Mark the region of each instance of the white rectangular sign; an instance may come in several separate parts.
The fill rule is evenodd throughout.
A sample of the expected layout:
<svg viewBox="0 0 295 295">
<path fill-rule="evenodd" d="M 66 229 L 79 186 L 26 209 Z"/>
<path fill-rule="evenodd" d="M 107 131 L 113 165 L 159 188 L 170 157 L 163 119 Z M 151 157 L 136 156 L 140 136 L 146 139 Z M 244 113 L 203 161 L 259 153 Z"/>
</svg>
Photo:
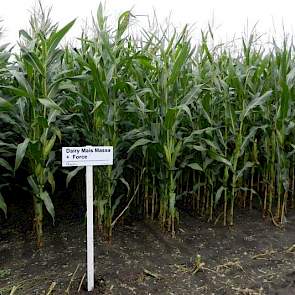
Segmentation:
<svg viewBox="0 0 295 295">
<path fill-rule="evenodd" d="M 113 146 L 88 146 L 84 147 L 62 147 L 62 167 L 79 166 L 96 166 L 109 165 L 113 165 Z"/>
<path fill-rule="evenodd" d="M 113 165 L 113 146 L 86 146 L 84 147 L 62 147 L 62 167 L 79 166 L 86 166 L 86 190 L 87 212 L 87 291 L 93 291 L 94 287 L 94 241 L 93 218 L 93 166 Z"/>
</svg>

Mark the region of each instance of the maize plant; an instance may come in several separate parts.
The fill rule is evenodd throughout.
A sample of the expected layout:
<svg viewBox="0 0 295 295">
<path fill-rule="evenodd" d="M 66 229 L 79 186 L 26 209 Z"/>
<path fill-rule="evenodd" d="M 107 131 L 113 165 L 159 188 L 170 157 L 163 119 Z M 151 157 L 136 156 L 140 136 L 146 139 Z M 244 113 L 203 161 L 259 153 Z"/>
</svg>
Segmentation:
<svg viewBox="0 0 295 295">
<path fill-rule="evenodd" d="M 123 183 L 129 191 L 129 185 L 123 177 L 124 159 L 120 158 L 122 150 L 121 124 L 122 116 L 122 111 L 124 110 L 130 87 L 126 81 L 127 79 L 126 65 L 130 62 L 129 48 L 125 48 L 125 43 L 128 39 L 125 35 L 132 14 L 128 11 L 119 16 L 117 28 L 113 34 L 109 31 L 106 18 L 103 14 L 103 8 L 100 4 L 97 14 L 97 18 L 93 25 L 94 36 L 88 37 L 86 31 L 81 38 L 81 48 L 72 53 L 68 51 L 68 55 L 73 54 L 73 58 L 68 58 L 68 69 L 71 73 L 71 80 L 76 82 L 75 89 L 72 93 L 76 99 L 70 110 L 78 115 L 77 123 L 83 137 L 84 144 L 93 145 L 100 145 L 113 146 L 114 150 L 114 166 L 95 168 L 95 194 L 96 218 L 99 230 L 103 228 L 109 239 L 111 239 L 114 213 L 123 195 L 119 196 L 113 202 L 113 198 L 118 182 Z"/>
<path fill-rule="evenodd" d="M 58 127 L 57 121 L 59 116 L 63 113 L 62 109 L 60 105 L 62 99 L 63 87 L 62 83 L 66 77 L 65 73 L 60 70 L 60 65 L 64 51 L 58 48 L 59 43 L 75 22 L 70 23 L 61 29 L 51 23 L 49 12 L 46 12 L 41 8 L 33 14 L 30 20 L 30 30 L 26 31 L 20 30 L 20 53 L 15 55 L 16 62 L 9 69 L 14 81 L 13 85 L 5 87 L 12 93 L 14 103 L 13 118 L 17 135 L 22 142 L 18 144 L 16 151 L 14 172 L 18 169 L 23 160 L 27 168 L 28 174 L 27 179 L 33 196 L 34 212 L 34 226 L 37 237 L 37 244 L 40 248 L 43 243 L 43 205 L 44 205 L 54 221 L 55 216 L 54 211 L 54 207 L 50 197 L 49 185 L 53 193 L 55 188 L 54 173 L 56 169 L 56 162 L 54 146 L 57 139 L 61 140 L 61 131 Z"/>
<path fill-rule="evenodd" d="M 149 213 L 148 206 L 149 188 L 146 183 L 156 184 L 155 177 L 157 175 L 159 202 L 158 215 L 162 228 L 167 228 L 175 236 L 175 221 L 179 219 L 176 204 L 177 197 L 176 185 L 180 170 L 179 164 L 184 146 L 184 139 L 190 132 L 192 119 L 190 109 L 194 96 L 199 89 L 198 85 L 194 85 L 190 79 L 192 75 L 189 61 L 194 51 L 188 40 L 188 32 L 186 28 L 179 34 L 174 33 L 169 41 L 165 35 L 160 41 L 151 34 L 147 36 L 146 44 L 140 56 L 148 55 L 145 60 L 138 64 L 137 75 L 133 78 L 143 77 L 137 81 L 139 90 L 133 97 L 128 110 L 136 115 L 134 124 L 137 128 L 129 132 L 129 139 L 135 141 L 129 149 L 129 153 L 141 147 L 144 158 L 142 164 L 151 168 L 150 180 L 145 179 L 145 192 L 144 211 Z M 155 213 L 154 203 L 155 199 L 155 190 L 152 190 L 152 199 L 151 213 L 153 217 Z M 158 166 L 159 161 L 162 165 Z"/>
<path fill-rule="evenodd" d="M 13 132 L 9 130 L 8 126 L 11 119 L 8 112 L 12 109 L 12 104 L 9 100 L 9 97 L 4 89 L 0 89 L 0 126 L 2 131 L 0 134 L 0 169 L 1 173 L 0 180 L 0 208 L 7 217 L 7 206 L 2 193 L 9 185 L 10 179 L 13 174 L 13 169 L 11 164 L 11 160 L 14 156 L 16 147 L 13 141 Z M 9 73 L 7 69 L 9 62 L 10 52 L 7 48 L 8 44 L 0 46 L 0 85 L 4 85 L 8 86 L 11 82 Z M 1 30 L 0 32 L 0 38 L 1 36 Z"/>
</svg>

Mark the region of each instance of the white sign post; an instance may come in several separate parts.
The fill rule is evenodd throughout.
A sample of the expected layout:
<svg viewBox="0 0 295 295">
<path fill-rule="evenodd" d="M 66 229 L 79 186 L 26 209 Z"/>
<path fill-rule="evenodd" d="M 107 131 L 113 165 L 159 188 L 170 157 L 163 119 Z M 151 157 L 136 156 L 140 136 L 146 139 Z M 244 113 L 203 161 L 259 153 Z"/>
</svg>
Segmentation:
<svg viewBox="0 0 295 295">
<path fill-rule="evenodd" d="M 87 225 L 87 287 L 88 291 L 92 291 L 94 288 L 94 241 L 93 208 L 93 166 L 86 166 L 86 191 Z"/>
<path fill-rule="evenodd" d="M 92 291 L 94 288 L 94 245 L 93 212 L 93 166 L 113 165 L 113 146 L 88 146 L 84 147 L 62 147 L 62 167 L 79 166 L 86 166 L 86 192 L 87 214 L 87 287 L 88 291 Z"/>
</svg>

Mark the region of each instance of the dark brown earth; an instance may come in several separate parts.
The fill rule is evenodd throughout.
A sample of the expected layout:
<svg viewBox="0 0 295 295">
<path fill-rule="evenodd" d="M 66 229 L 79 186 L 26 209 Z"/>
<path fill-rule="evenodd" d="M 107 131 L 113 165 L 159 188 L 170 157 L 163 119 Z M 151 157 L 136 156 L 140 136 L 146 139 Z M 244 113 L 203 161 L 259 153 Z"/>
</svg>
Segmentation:
<svg viewBox="0 0 295 295">
<path fill-rule="evenodd" d="M 163 235 L 156 224 L 140 221 L 127 225 L 120 225 L 115 229 L 112 245 L 101 240 L 96 232 L 95 251 L 96 289 L 93 294 L 213 294 L 218 295 L 245 294 L 295 295 L 295 212 L 291 212 L 285 227 L 281 229 L 262 219 L 258 211 L 241 211 L 237 214 L 235 227 L 227 228 L 220 225 L 214 226 L 183 213 L 176 240 Z M 22 233 L 11 225 L 1 225 L 0 232 L 0 295 L 11 294 L 11 289 L 16 289 L 14 295 L 23 294 L 89 294 L 83 290 L 86 279 L 82 279 L 86 270 L 85 259 L 86 261 L 85 225 L 78 221 L 58 223 L 55 227 L 48 225 L 45 234 L 45 245 L 43 249 L 36 251 L 33 234 L 28 230 Z M 200 255 L 199 270 L 195 268 L 196 255 Z M 80 283 L 82 285 L 78 293 Z"/>
</svg>

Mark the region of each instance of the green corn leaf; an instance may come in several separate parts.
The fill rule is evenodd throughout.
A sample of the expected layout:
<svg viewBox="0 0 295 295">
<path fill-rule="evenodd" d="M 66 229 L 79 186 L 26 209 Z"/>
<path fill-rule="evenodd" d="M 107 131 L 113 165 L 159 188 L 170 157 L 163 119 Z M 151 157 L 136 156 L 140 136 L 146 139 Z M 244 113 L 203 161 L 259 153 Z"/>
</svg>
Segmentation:
<svg viewBox="0 0 295 295">
<path fill-rule="evenodd" d="M 272 90 L 271 90 L 269 91 L 268 91 L 261 96 L 254 98 L 247 106 L 242 114 L 242 118 L 248 117 L 247 116 L 250 112 L 250 111 L 259 106 L 263 105 L 269 98 L 272 94 Z"/>
<path fill-rule="evenodd" d="M 264 129 L 268 126 L 266 125 L 262 125 L 264 126 L 255 126 L 251 127 L 251 128 L 248 134 L 245 136 L 243 141 L 241 145 L 240 152 L 240 157 L 243 154 L 250 141 L 250 140 L 254 138 L 256 133 L 258 129 Z"/>
<path fill-rule="evenodd" d="M 197 163 L 189 163 L 191 164 L 188 164 L 186 165 L 194 170 L 201 171 L 203 171 L 202 167 Z"/>
<path fill-rule="evenodd" d="M 48 123 L 47 119 L 42 116 L 39 116 L 35 118 L 35 121 L 31 126 L 35 128 L 36 126 L 46 129 L 44 128 L 48 128 Z"/>
<path fill-rule="evenodd" d="M 277 141 L 281 147 L 282 146 L 284 145 L 285 134 L 284 136 L 283 130 L 277 129 L 276 130 L 276 135 Z"/>
<path fill-rule="evenodd" d="M 187 44 L 183 44 L 182 46 L 181 44 L 181 49 L 176 59 L 171 72 L 168 82 L 172 86 L 180 75 L 180 72 L 182 67 L 185 63 L 186 59 L 188 58 L 189 52 L 189 48 Z"/>
<path fill-rule="evenodd" d="M 102 199 L 104 200 L 95 200 L 95 206 L 96 204 L 99 209 L 99 211 L 102 217 L 103 216 L 105 215 L 105 205 L 106 205 L 108 201 L 107 199 Z"/>
<path fill-rule="evenodd" d="M 39 188 L 34 179 L 33 175 L 31 175 L 27 178 L 29 185 L 30 185 L 32 189 L 34 194 L 37 195 L 39 195 Z"/>
<path fill-rule="evenodd" d="M 53 32 L 50 37 L 48 43 L 48 48 L 49 54 L 53 54 L 53 52 L 56 48 L 60 42 L 67 33 L 72 27 L 74 24 L 76 20 L 75 19 L 69 23 L 61 29 L 58 31 Z"/>
<path fill-rule="evenodd" d="M 207 150 L 207 148 L 201 145 L 192 145 L 192 148 L 197 151 L 203 152 Z"/>
<path fill-rule="evenodd" d="M 288 124 L 285 130 L 283 131 L 285 131 L 285 135 L 290 135 L 290 134 L 294 129 L 295 131 L 295 122 L 290 121 L 292 122 L 288 122 Z"/>
<path fill-rule="evenodd" d="M 53 127 L 52 130 L 55 135 L 56 135 L 60 142 L 61 142 L 62 138 L 62 133 L 60 129 L 55 127 Z"/>
<path fill-rule="evenodd" d="M 205 52 L 208 59 L 211 64 L 213 63 L 213 58 L 207 45 L 207 34 L 204 34 L 202 31 L 202 47 Z"/>
<path fill-rule="evenodd" d="M 200 92 L 201 94 L 201 86 L 203 85 L 197 85 L 193 87 L 192 88 L 184 97 L 181 102 L 181 104 L 187 104 L 187 105 L 194 101 L 196 101 L 198 97 L 197 97 Z"/>
<path fill-rule="evenodd" d="M 100 30 L 103 30 L 104 28 L 105 22 L 104 11 L 102 3 L 100 2 L 97 12 L 96 16 L 97 18 L 97 23 Z"/>
<path fill-rule="evenodd" d="M 92 57 L 88 57 L 87 60 L 88 61 L 87 66 L 90 68 L 92 76 L 93 76 L 94 83 L 94 87 L 96 88 L 98 94 L 102 99 L 105 102 L 107 102 L 109 98 L 107 90 L 104 84 L 100 73 L 98 68 L 95 63 L 94 59 Z"/>
<path fill-rule="evenodd" d="M 26 52 L 24 55 L 24 59 L 26 59 L 38 73 L 44 77 L 45 75 L 45 70 L 43 65 L 42 64 L 42 63 L 38 57 L 34 52 Z"/>
<path fill-rule="evenodd" d="M 95 101 L 93 109 L 91 112 L 92 115 L 100 106 L 103 102 L 104 101 Z"/>
<path fill-rule="evenodd" d="M 33 92 L 31 86 L 27 80 L 26 79 L 23 73 L 19 72 L 13 70 L 12 72 L 11 70 L 12 77 L 13 75 L 18 82 L 21 87 L 22 85 L 22 87 L 26 94 L 26 96 L 30 97 L 34 97 Z"/>
<path fill-rule="evenodd" d="M 243 167 L 243 168 L 238 171 L 237 174 L 237 178 L 238 178 L 242 177 L 244 173 L 246 170 L 255 166 L 255 164 L 251 162 L 247 161 Z"/>
<path fill-rule="evenodd" d="M 227 147 L 224 136 L 221 131 L 222 130 L 218 129 L 216 130 L 219 141 L 222 145 L 222 149 L 223 147 L 226 151 Z"/>
<path fill-rule="evenodd" d="M 191 133 L 192 136 L 196 135 L 200 135 L 205 134 L 203 133 L 209 134 L 214 130 L 216 129 L 212 127 L 207 127 L 207 128 L 195 130 Z"/>
<path fill-rule="evenodd" d="M 32 37 L 24 30 L 20 30 L 19 33 L 19 37 L 23 37 L 22 36 L 29 41 L 32 41 Z"/>
<path fill-rule="evenodd" d="M 208 154 L 212 159 L 222 163 L 229 167 L 232 171 L 232 168 L 233 170 L 232 163 L 223 156 L 216 153 L 212 151 L 208 151 Z"/>
<path fill-rule="evenodd" d="M 215 205 L 218 204 L 219 201 L 222 195 L 222 192 L 226 189 L 222 186 L 220 187 L 219 188 L 216 193 L 214 203 L 215 201 Z"/>
<path fill-rule="evenodd" d="M 289 89 L 286 83 L 285 82 L 281 82 L 281 86 L 282 90 L 280 100 L 279 113 L 278 111 L 279 128 L 282 128 L 283 121 L 287 118 L 289 108 L 289 104 L 291 100 L 291 97 Z"/>
<path fill-rule="evenodd" d="M 12 105 L 9 101 L 1 97 L 0 98 L 0 111 L 7 111 L 11 110 L 13 106 Z"/>
<path fill-rule="evenodd" d="M 290 159 L 295 153 L 295 145 L 293 144 L 291 144 L 289 145 L 293 148 L 292 149 L 287 155 L 288 158 Z"/>
<path fill-rule="evenodd" d="M 11 90 L 14 95 L 18 97 L 28 97 L 30 96 L 28 92 L 24 89 L 19 87 L 18 89 L 18 87 L 8 86 L 2 86 L 3 88 Z"/>
<path fill-rule="evenodd" d="M 164 122 L 164 125 L 167 130 L 170 130 L 176 125 L 177 121 L 177 116 L 178 110 L 175 108 L 169 108 L 167 111 Z"/>
<path fill-rule="evenodd" d="M 294 86 L 295 78 L 295 67 L 293 67 L 293 68 L 287 75 L 287 84 L 289 88 L 292 88 Z"/>
<path fill-rule="evenodd" d="M 206 156 L 204 161 L 203 162 L 203 170 L 206 170 L 209 166 L 210 164 L 214 162 L 214 160 L 213 159 Z"/>
<path fill-rule="evenodd" d="M 55 180 L 53 174 L 49 169 L 47 172 L 48 176 L 47 174 L 47 179 L 50 185 L 51 185 L 52 193 L 53 194 L 55 190 Z"/>
<path fill-rule="evenodd" d="M 210 125 L 213 125 L 212 119 L 209 114 L 208 111 L 207 112 L 203 104 L 204 102 L 203 103 L 199 103 L 198 106 L 200 107 L 200 111 L 201 111 L 203 115 Z"/>
<path fill-rule="evenodd" d="M 40 198 L 43 202 L 48 212 L 51 216 L 53 220 L 53 224 L 55 220 L 55 213 L 53 204 L 51 199 L 47 191 L 42 191 L 44 192 L 41 192 L 39 196 Z"/>
<path fill-rule="evenodd" d="M 50 99 L 39 99 L 39 102 L 46 107 L 50 109 L 53 109 L 57 111 L 63 112 L 62 108 L 52 100 Z"/>
<path fill-rule="evenodd" d="M 168 164 L 169 169 L 170 169 L 174 168 L 172 166 L 172 153 L 173 151 L 166 145 L 164 145 L 164 151 L 166 159 L 166 160 Z"/>
<path fill-rule="evenodd" d="M 68 187 L 70 182 L 74 176 L 76 176 L 78 172 L 84 168 L 83 166 L 80 166 L 69 172 L 67 172 L 66 183 L 66 187 Z"/>
<path fill-rule="evenodd" d="M 128 190 L 127 195 L 129 195 L 130 189 L 129 183 L 124 179 L 126 178 L 120 177 L 120 181 L 126 186 L 127 190 Z"/>
<path fill-rule="evenodd" d="M 136 148 L 140 146 L 144 146 L 147 145 L 147 144 L 152 142 L 152 140 L 144 138 L 141 138 L 139 139 L 129 148 L 128 153 L 129 153 Z"/>
<path fill-rule="evenodd" d="M 192 143 L 195 142 L 198 137 L 199 136 L 205 133 L 205 134 L 209 134 L 214 130 L 216 129 L 212 127 L 207 127 L 207 128 L 195 130 L 188 136 L 184 138 L 184 144 Z"/>
<path fill-rule="evenodd" d="M 205 139 L 201 139 L 210 147 L 211 147 L 216 151 L 221 153 L 221 150 L 218 144 L 215 142 L 211 140 Z"/>
<path fill-rule="evenodd" d="M 47 159 L 47 158 L 53 147 L 56 140 L 56 135 L 54 134 L 51 138 L 50 140 L 46 140 L 46 144 L 43 147 L 43 158 L 46 159 Z"/>
<path fill-rule="evenodd" d="M 16 171 L 19 167 L 26 153 L 27 148 L 30 141 L 29 137 L 28 139 L 27 137 L 22 143 L 17 146 L 17 148 L 15 160 L 15 166 L 14 171 Z"/>
<path fill-rule="evenodd" d="M 0 209 L 4 212 L 5 216 L 6 219 L 7 217 L 7 206 L 3 197 L 0 191 Z"/>
<path fill-rule="evenodd" d="M 178 109 L 184 111 L 188 116 L 191 122 L 192 122 L 192 115 L 190 110 L 188 106 L 184 104 L 181 105 L 177 108 L 180 108 Z"/>
<path fill-rule="evenodd" d="M 123 12 L 120 16 L 118 20 L 117 31 L 117 39 L 119 40 L 122 36 L 128 27 L 130 18 L 131 15 L 132 17 L 130 10 Z"/>
<path fill-rule="evenodd" d="M 122 194 L 121 196 L 117 197 L 111 209 L 111 215 L 113 218 L 116 209 L 120 203 L 121 200 L 123 196 Z"/>
<path fill-rule="evenodd" d="M 171 160 L 171 164 L 174 169 L 175 167 L 176 161 L 178 157 L 179 156 L 183 145 L 181 141 L 178 141 L 173 151 Z"/>
<path fill-rule="evenodd" d="M 13 172 L 13 169 L 10 165 L 5 159 L 1 158 L 0 159 L 0 166 L 1 166 L 7 170 L 11 172 Z"/>
<path fill-rule="evenodd" d="M 259 194 L 253 189 L 245 187 L 239 187 L 236 189 L 244 191 L 251 192 L 256 195 L 258 196 Z"/>
</svg>

